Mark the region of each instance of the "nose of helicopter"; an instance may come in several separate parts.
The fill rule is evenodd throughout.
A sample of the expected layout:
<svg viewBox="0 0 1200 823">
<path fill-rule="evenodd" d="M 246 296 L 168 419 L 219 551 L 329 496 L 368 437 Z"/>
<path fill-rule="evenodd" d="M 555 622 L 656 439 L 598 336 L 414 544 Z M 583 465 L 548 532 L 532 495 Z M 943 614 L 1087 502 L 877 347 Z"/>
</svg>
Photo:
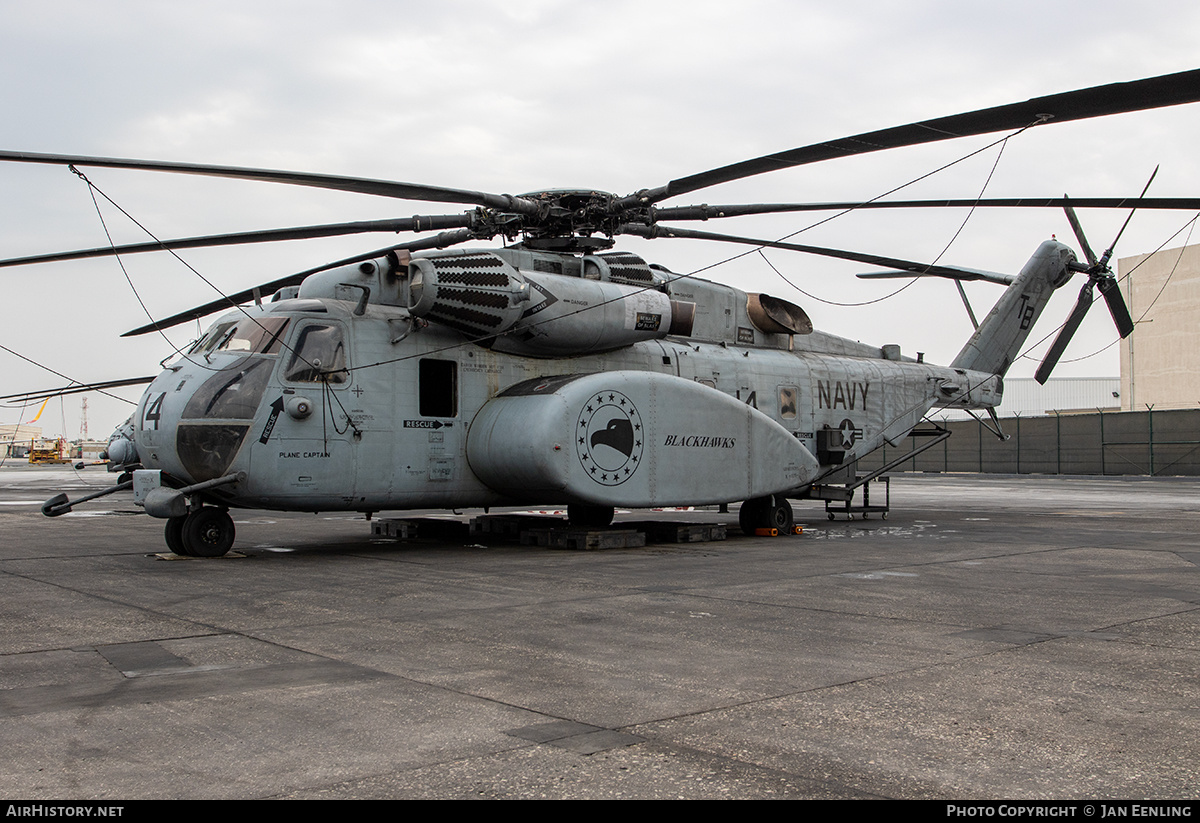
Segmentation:
<svg viewBox="0 0 1200 823">
<path fill-rule="evenodd" d="M 171 368 L 153 382 L 139 404 L 135 438 L 141 462 L 148 467 L 161 469 L 193 482 L 201 482 L 225 475 L 231 469 L 262 402 L 272 371 L 272 361 L 246 356 L 218 370 L 202 368 L 199 363 L 189 361 Z"/>
<path fill-rule="evenodd" d="M 150 384 L 139 405 L 134 419 L 135 441 L 142 464 L 193 482 L 203 482 L 227 474 L 237 457 L 262 403 L 289 320 L 288 316 L 269 315 L 261 308 L 229 315 L 217 321 L 196 343 Z"/>
</svg>

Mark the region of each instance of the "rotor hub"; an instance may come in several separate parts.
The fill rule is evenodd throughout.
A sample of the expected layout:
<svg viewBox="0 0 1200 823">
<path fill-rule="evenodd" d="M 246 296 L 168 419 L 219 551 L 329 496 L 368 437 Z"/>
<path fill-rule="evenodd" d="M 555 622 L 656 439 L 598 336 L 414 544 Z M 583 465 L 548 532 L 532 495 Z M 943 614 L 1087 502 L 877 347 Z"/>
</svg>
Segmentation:
<svg viewBox="0 0 1200 823">
<path fill-rule="evenodd" d="M 622 207 L 622 200 L 612 193 L 591 189 L 554 189 L 521 194 L 520 198 L 540 203 L 543 207 L 536 217 L 526 217 L 520 221 L 524 244 L 531 248 L 563 252 L 588 253 L 610 248 L 614 245 L 613 236 L 618 233 L 619 226 L 628 221 L 627 208 Z"/>
</svg>

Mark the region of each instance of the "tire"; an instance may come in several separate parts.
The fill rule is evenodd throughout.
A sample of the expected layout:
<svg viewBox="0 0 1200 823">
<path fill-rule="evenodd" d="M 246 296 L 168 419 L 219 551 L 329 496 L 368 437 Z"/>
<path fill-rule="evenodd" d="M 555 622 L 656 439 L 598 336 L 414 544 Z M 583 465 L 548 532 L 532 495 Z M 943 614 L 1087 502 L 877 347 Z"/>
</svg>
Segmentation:
<svg viewBox="0 0 1200 823">
<path fill-rule="evenodd" d="M 739 524 L 745 536 L 755 536 L 756 529 L 769 527 L 767 517 L 767 508 L 770 503 L 770 498 L 755 498 L 742 503 L 739 512 Z"/>
<path fill-rule="evenodd" d="M 182 532 L 183 545 L 189 555 L 197 557 L 219 557 L 225 555 L 232 547 L 235 537 L 234 523 L 226 510 L 213 507 L 203 507 L 187 515 Z"/>
<path fill-rule="evenodd" d="M 167 520 L 164 531 L 165 541 L 168 548 L 177 555 L 184 556 L 189 556 L 183 541 L 183 533 L 186 516 L 171 517 Z"/>
<path fill-rule="evenodd" d="M 568 519 L 571 525 L 589 528 L 600 528 L 609 526 L 612 522 L 615 515 L 615 509 L 611 507 L 598 506 L 583 504 L 569 504 L 568 509 Z"/>
<path fill-rule="evenodd" d="M 739 525 L 742 531 L 745 536 L 754 536 L 755 530 L 754 522 L 755 518 L 753 510 L 756 501 L 752 500 L 747 500 L 742 503 L 739 509 Z"/>
<path fill-rule="evenodd" d="M 783 496 L 771 496 L 744 501 L 739 513 L 739 524 L 744 534 L 753 537 L 757 529 L 776 529 L 781 534 L 791 534 L 794 528 L 793 512 L 789 502 Z"/>
<path fill-rule="evenodd" d="M 776 528 L 780 534 L 791 534 L 794 530 L 794 522 L 793 511 L 789 502 L 786 498 L 776 495 L 770 501 L 767 506 L 767 514 L 769 521 L 768 528 Z"/>
</svg>

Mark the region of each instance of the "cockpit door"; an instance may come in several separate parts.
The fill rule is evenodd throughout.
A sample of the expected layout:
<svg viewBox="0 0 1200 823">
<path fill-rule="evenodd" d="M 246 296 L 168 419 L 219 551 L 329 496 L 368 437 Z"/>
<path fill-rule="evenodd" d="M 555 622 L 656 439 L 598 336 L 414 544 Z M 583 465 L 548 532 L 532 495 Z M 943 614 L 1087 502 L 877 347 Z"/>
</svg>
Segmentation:
<svg viewBox="0 0 1200 823">
<path fill-rule="evenodd" d="M 313 504 L 313 508 L 344 506 L 354 500 L 356 455 L 347 394 L 351 383 L 348 335 L 342 323 L 320 317 L 298 323 L 279 360 L 279 368 L 264 401 L 252 436 L 255 492 Z"/>
</svg>

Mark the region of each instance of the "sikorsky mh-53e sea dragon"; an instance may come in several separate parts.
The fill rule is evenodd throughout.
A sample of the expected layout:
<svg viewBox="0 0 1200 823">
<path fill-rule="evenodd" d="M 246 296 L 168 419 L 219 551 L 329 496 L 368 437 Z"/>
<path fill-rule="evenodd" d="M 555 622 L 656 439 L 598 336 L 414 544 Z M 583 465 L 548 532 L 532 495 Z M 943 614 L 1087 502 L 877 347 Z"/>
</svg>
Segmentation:
<svg viewBox="0 0 1200 823">
<path fill-rule="evenodd" d="M 665 200 L 764 172 L 890 148 L 1200 101 L 1200 69 L 1171 75 L 1074 91 L 815 144 L 714 169 L 624 196 L 589 190 L 549 190 L 514 196 L 388 181 L 235 167 L 0 151 L 3 161 L 148 170 L 264 181 L 423 201 L 469 204 L 466 213 L 240 233 L 0 261 L 4 266 L 120 253 L 379 231 L 438 232 L 267 283 L 128 333 L 145 333 L 232 308 L 152 380 L 131 417 L 111 438 L 106 456 L 122 482 L 83 500 L 130 487 L 148 514 L 165 519 L 166 544 L 179 555 L 220 556 L 235 542 L 229 508 L 358 512 L 535 504 L 567 505 L 572 522 L 608 524 L 616 507 L 656 507 L 739 502 L 743 530 L 792 525 L 791 499 L 818 497 L 830 483 L 860 483 L 852 468 L 863 455 L 909 436 L 933 407 L 991 411 L 1002 399 L 1004 376 L 1053 292 L 1078 272 L 1087 277 L 1078 300 L 1037 373 L 1045 381 L 1099 289 L 1123 338 L 1134 328 L 1105 253 L 1098 257 L 1089 248 L 1069 206 L 1197 208 L 1197 200 L 1139 198 L 660 206 Z M 902 356 L 896 346 L 871 346 L 815 331 L 799 305 L 673 272 L 612 248 L 619 235 L 708 239 L 829 255 L 904 272 L 1006 284 L 1004 293 L 950 365 L 939 366 Z M 1066 206 L 1086 262 L 1057 240 L 1044 241 L 1016 276 L 671 227 L 663 222 L 819 209 L 913 206 Z M 500 237 L 516 242 L 503 248 L 454 250 L 451 245 Z M 46 515 L 61 515 L 77 503 L 60 494 L 42 506 Z"/>
</svg>

